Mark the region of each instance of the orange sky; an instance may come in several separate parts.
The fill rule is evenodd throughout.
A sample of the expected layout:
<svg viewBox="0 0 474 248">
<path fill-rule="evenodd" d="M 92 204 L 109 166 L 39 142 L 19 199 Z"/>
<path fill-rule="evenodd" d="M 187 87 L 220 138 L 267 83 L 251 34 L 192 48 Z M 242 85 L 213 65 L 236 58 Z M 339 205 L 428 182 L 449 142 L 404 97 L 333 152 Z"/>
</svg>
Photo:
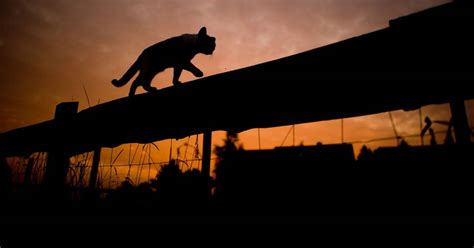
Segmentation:
<svg viewBox="0 0 474 248">
<path fill-rule="evenodd" d="M 198 55 L 193 61 L 207 76 L 286 56 L 386 27 L 391 19 L 447 2 L 443 0 L 263 0 L 256 1 L 244 0 L 92 0 L 71 1 L 51 0 L 2 0 L 0 4 L 0 132 L 36 123 L 53 118 L 55 105 L 64 101 L 80 101 L 80 110 L 89 107 L 82 87 L 87 90 L 92 105 L 126 96 L 130 87 L 116 88 L 109 81 L 121 76 L 143 49 L 166 38 L 184 33 L 196 33 L 201 26 L 207 26 L 209 34 L 217 38 L 217 48 L 213 56 Z M 376 115 L 345 120 L 345 141 L 351 142 L 393 136 L 393 130 L 387 114 Z M 340 120 L 309 124 L 297 125 L 295 139 L 297 144 L 336 143 L 341 141 Z M 399 111 L 393 114 L 398 132 L 402 134 L 413 134 L 419 132 L 418 111 L 408 112 Z M 272 148 L 281 144 L 290 127 L 281 127 L 261 130 L 261 148 Z M 422 109 L 423 115 L 429 115 L 432 119 L 447 120 L 450 115 L 448 106 L 429 106 Z M 249 149 L 258 148 L 257 131 L 251 130 L 240 135 L 245 147 Z M 170 86 L 171 69 L 155 77 L 153 85 L 159 88 Z M 169 158 L 169 141 L 157 142 L 162 154 L 156 155 L 156 160 Z M 186 82 L 194 77 L 185 71 L 180 80 Z M 224 137 L 221 132 L 214 135 L 215 144 Z M 383 143 L 373 143 L 373 145 L 394 145 L 394 141 Z M 292 145 L 293 139 L 290 135 L 284 145 Z M 474 110 L 469 103 L 469 117 L 474 116 Z M 415 145 L 419 140 L 407 140 Z M 434 127 L 442 131 L 444 126 Z M 155 114 L 160 115 L 158 107 Z"/>
</svg>

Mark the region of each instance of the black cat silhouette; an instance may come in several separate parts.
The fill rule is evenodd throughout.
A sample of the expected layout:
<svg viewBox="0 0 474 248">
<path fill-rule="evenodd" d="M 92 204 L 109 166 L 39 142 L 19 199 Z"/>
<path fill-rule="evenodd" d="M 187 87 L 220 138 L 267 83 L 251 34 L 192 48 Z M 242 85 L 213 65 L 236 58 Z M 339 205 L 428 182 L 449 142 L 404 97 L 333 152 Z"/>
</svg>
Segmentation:
<svg viewBox="0 0 474 248">
<path fill-rule="evenodd" d="M 142 86 L 147 92 L 157 91 L 157 88 L 151 86 L 152 79 L 159 73 L 168 68 L 174 68 L 173 80 L 173 84 L 177 85 L 181 84 L 179 78 L 183 69 L 191 72 L 195 77 L 203 77 L 203 72 L 190 62 L 199 53 L 210 55 L 213 53 L 216 47 L 216 38 L 207 35 L 206 27 L 202 27 L 198 34 L 185 34 L 162 41 L 149 47 L 144 50 L 135 62 L 119 80 L 112 80 L 112 84 L 117 87 L 121 87 L 128 83 L 139 70 L 139 74 L 132 84 L 130 89 L 129 96 L 133 96 L 138 86 Z"/>
</svg>

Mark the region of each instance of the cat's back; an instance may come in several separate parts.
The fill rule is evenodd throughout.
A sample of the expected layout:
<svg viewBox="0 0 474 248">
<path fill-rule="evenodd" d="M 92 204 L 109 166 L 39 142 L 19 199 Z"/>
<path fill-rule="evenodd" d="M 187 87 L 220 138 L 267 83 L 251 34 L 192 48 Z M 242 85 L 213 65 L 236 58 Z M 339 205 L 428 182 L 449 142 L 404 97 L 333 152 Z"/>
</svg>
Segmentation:
<svg viewBox="0 0 474 248">
<path fill-rule="evenodd" d="M 173 54 L 181 52 L 184 50 L 188 50 L 188 49 L 192 48 L 193 45 L 196 39 L 196 35 L 190 34 L 184 34 L 182 35 L 170 38 L 155 44 L 145 49 L 146 52 L 150 52 L 156 54 Z"/>
</svg>

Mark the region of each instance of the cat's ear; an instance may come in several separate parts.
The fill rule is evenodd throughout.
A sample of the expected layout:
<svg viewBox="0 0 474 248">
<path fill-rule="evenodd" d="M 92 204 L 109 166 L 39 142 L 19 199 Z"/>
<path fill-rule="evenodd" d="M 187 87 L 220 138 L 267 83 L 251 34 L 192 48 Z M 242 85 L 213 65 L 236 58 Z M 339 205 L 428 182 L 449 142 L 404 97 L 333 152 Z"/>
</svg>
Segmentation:
<svg viewBox="0 0 474 248">
<path fill-rule="evenodd" d="M 198 34 L 199 36 L 206 35 L 207 35 L 207 31 L 206 27 L 202 27 L 199 32 Z"/>
</svg>

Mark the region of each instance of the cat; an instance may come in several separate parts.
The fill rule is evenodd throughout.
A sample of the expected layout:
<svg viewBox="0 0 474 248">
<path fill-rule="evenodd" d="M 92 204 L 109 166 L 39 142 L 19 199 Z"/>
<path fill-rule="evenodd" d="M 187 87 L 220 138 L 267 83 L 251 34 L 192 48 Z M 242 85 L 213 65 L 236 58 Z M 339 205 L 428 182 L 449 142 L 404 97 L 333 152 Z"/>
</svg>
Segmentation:
<svg viewBox="0 0 474 248">
<path fill-rule="evenodd" d="M 202 27 L 197 34 L 184 34 L 180 36 L 170 38 L 153 45 L 145 49 L 134 63 L 119 80 L 112 80 L 112 84 L 117 87 L 125 86 L 139 70 L 138 75 L 132 84 L 129 93 L 129 97 L 133 97 L 138 86 L 142 86 L 146 91 L 151 92 L 157 91 L 157 88 L 151 86 L 152 79 L 159 73 L 168 68 L 174 68 L 173 79 L 173 85 L 177 86 L 182 83 L 179 80 L 182 70 L 190 71 L 195 77 L 203 77 L 203 72 L 190 62 L 195 56 L 200 53 L 207 55 L 212 55 L 216 47 L 216 38 L 207 35 L 206 27 Z"/>
</svg>

